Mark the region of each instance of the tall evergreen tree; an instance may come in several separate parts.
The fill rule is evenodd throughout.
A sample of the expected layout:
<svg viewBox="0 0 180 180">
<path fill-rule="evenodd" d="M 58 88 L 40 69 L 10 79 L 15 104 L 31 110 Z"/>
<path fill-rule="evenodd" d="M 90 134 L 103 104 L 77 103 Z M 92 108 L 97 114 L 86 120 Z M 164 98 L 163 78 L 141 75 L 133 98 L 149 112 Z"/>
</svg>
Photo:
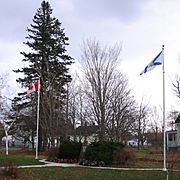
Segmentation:
<svg viewBox="0 0 180 180">
<path fill-rule="evenodd" d="M 37 11 L 33 19 L 33 24 L 30 25 L 30 28 L 27 28 L 28 36 L 26 37 L 27 41 L 23 43 L 31 49 L 27 52 L 20 52 L 24 57 L 23 61 L 27 62 L 28 66 L 21 69 L 15 70 L 15 72 L 20 73 L 24 73 L 24 77 L 16 80 L 25 86 L 28 85 L 24 83 L 32 83 L 32 80 L 40 77 L 41 85 L 41 89 L 40 96 L 41 94 L 40 107 L 40 141 L 43 142 L 44 148 L 49 140 L 53 146 L 54 144 L 54 140 L 59 138 L 63 134 L 62 130 L 66 123 L 64 112 L 64 103 L 66 94 L 66 90 L 65 85 L 71 81 L 71 77 L 68 73 L 68 65 L 71 65 L 73 62 L 73 58 L 66 53 L 66 46 L 70 44 L 68 44 L 68 38 L 65 34 L 58 19 L 52 17 L 52 10 L 49 2 L 42 1 L 41 6 Z M 31 107 L 36 105 L 31 103 Z"/>
</svg>

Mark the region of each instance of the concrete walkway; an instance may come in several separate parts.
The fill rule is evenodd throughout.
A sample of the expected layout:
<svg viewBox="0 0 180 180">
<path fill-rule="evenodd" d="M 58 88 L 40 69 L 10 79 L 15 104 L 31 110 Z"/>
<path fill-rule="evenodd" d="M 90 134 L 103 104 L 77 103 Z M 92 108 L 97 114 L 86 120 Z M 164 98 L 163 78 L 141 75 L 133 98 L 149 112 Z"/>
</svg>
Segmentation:
<svg viewBox="0 0 180 180">
<path fill-rule="evenodd" d="M 29 168 L 44 167 L 80 167 L 93 168 L 104 169 L 119 170 L 126 170 L 130 171 L 128 170 L 137 171 L 163 171 L 163 169 L 161 168 L 122 168 L 106 167 L 102 167 L 88 166 L 84 166 L 77 164 L 60 163 L 49 162 L 44 159 L 38 161 L 45 163 L 44 165 L 35 165 L 21 166 L 17 167 L 20 168 Z"/>
<path fill-rule="evenodd" d="M 58 167 L 56 166 L 61 167 L 78 167 L 79 165 L 78 164 L 74 164 L 60 163 L 56 163 L 47 161 L 44 159 L 38 161 L 41 162 L 46 163 L 43 165 L 31 165 L 23 166 L 19 166 L 19 168 L 28 168 L 43 167 Z"/>
</svg>

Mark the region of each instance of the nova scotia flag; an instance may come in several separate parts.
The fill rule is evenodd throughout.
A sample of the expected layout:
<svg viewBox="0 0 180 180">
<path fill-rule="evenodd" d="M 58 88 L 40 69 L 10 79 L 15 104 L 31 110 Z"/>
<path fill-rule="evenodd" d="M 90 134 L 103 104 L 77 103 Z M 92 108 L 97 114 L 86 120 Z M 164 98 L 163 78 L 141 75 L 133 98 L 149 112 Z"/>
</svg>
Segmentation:
<svg viewBox="0 0 180 180">
<path fill-rule="evenodd" d="M 162 51 L 150 62 L 140 74 L 141 75 L 153 69 L 158 65 L 161 65 L 163 62 L 163 55 Z"/>
</svg>

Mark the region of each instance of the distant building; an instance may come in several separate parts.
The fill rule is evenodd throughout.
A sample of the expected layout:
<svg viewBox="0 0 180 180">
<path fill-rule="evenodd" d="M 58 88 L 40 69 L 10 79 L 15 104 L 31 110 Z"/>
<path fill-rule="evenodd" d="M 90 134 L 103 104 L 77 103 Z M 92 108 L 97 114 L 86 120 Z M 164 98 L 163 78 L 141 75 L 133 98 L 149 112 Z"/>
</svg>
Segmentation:
<svg viewBox="0 0 180 180">
<path fill-rule="evenodd" d="M 180 149 L 180 115 L 179 115 L 175 122 L 175 130 L 168 131 L 166 132 L 167 146 L 167 150 L 176 149 Z"/>
<path fill-rule="evenodd" d="M 129 140 L 127 141 L 127 145 L 131 147 L 138 147 L 138 140 L 136 139 L 131 139 L 133 140 Z"/>
<path fill-rule="evenodd" d="M 94 125 L 90 125 L 84 124 L 86 125 L 77 127 L 75 133 L 76 137 L 76 141 L 78 141 L 86 144 L 90 144 L 92 142 L 98 141 L 98 129 L 99 127 L 97 125 L 93 124 Z M 73 136 L 71 136 L 70 139 L 73 140 Z"/>
</svg>

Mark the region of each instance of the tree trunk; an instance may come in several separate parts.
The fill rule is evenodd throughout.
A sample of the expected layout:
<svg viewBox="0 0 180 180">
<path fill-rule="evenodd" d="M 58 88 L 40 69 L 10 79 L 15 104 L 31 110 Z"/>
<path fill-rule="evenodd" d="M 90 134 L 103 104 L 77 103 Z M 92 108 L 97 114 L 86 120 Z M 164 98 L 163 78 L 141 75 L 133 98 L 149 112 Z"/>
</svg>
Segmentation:
<svg viewBox="0 0 180 180">
<path fill-rule="evenodd" d="M 8 135 L 7 131 L 5 131 L 6 137 L 6 155 L 8 155 Z"/>
</svg>

